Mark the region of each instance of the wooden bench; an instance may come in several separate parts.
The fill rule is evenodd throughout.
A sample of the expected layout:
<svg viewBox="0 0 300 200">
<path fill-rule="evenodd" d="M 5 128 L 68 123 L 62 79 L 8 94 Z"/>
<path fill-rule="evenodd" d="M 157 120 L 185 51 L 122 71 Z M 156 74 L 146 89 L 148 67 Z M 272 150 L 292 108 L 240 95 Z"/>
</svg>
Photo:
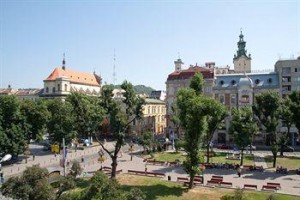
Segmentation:
<svg viewBox="0 0 300 200">
<path fill-rule="evenodd" d="M 219 185 L 221 181 L 209 180 L 208 182 L 207 180 L 207 185 L 211 185 L 218 186 Z"/>
<path fill-rule="evenodd" d="M 220 186 L 225 187 L 232 187 L 232 183 L 230 182 L 220 182 Z"/>
<path fill-rule="evenodd" d="M 256 170 L 261 171 L 263 171 L 263 166 L 255 166 Z"/>
<path fill-rule="evenodd" d="M 262 190 L 268 190 L 277 191 L 277 186 L 269 185 L 263 185 L 262 188 Z"/>
<path fill-rule="evenodd" d="M 138 175 L 145 175 L 145 172 L 143 171 L 129 170 L 128 169 L 128 173 L 130 173 Z"/>
<path fill-rule="evenodd" d="M 257 191 L 257 185 L 248 184 L 244 184 L 244 189 L 256 189 Z"/>
<path fill-rule="evenodd" d="M 214 175 L 213 174 L 212 179 L 223 179 L 223 176 L 216 176 Z"/>
<path fill-rule="evenodd" d="M 177 181 L 182 182 L 183 182 L 190 180 L 186 177 L 177 177 Z"/>
<path fill-rule="evenodd" d="M 168 162 L 168 164 L 167 162 L 168 166 L 178 166 L 178 162 L 174 162 L 176 161 L 172 162 Z"/>
<path fill-rule="evenodd" d="M 217 178 L 212 178 L 211 181 L 218 182 L 219 182 L 219 183 L 223 181 L 223 179 Z"/>
<path fill-rule="evenodd" d="M 281 189 L 281 187 L 280 183 L 275 183 L 267 182 L 267 185 L 270 186 L 275 186 L 279 189 Z"/>
<path fill-rule="evenodd" d="M 195 183 L 198 184 L 203 184 L 203 178 L 201 177 L 195 177 L 194 180 Z"/>
<path fill-rule="evenodd" d="M 243 169 L 248 170 L 253 170 L 253 166 L 251 165 L 243 165 Z"/>
<path fill-rule="evenodd" d="M 157 177 L 158 176 L 163 177 L 166 175 L 163 173 L 149 172 L 145 172 L 145 175 L 149 176 L 153 176 Z"/>
<path fill-rule="evenodd" d="M 107 170 L 112 170 L 112 168 L 110 167 L 105 166 L 101 167 L 105 170 L 109 169 Z"/>
</svg>

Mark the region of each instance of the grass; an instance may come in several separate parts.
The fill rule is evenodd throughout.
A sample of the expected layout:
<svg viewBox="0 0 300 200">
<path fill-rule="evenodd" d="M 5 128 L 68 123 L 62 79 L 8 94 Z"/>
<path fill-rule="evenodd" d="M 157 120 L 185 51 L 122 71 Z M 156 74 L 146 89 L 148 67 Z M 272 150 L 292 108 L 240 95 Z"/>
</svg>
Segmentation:
<svg viewBox="0 0 300 200">
<path fill-rule="evenodd" d="M 216 156 L 211 158 L 210 157 L 210 162 L 217 163 L 223 163 L 236 164 L 240 164 L 240 160 L 230 160 L 226 159 L 227 155 L 227 153 L 216 153 Z M 244 155 L 244 159 L 243 161 L 244 165 L 254 165 L 254 159 L 253 155 Z M 229 154 L 230 156 L 232 155 L 230 154 Z"/>
<path fill-rule="evenodd" d="M 116 177 L 121 186 L 122 190 L 128 191 L 132 188 L 139 188 L 146 196 L 146 200 L 199 200 L 197 199 L 206 200 L 215 200 L 220 199 L 224 194 L 233 195 L 234 191 L 233 189 L 214 188 L 198 187 L 194 189 L 190 190 L 183 188 L 181 183 L 171 182 L 162 180 L 158 178 L 138 176 L 123 174 Z M 271 193 L 251 191 L 244 191 L 244 200 L 265 200 Z M 78 180 L 77 183 L 79 186 L 75 189 L 69 192 L 68 196 L 75 199 L 83 189 L 89 185 L 88 179 L 84 179 L 82 180 Z M 293 196 L 274 193 L 276 200 L 300 200 L 300 196 Z"/>
<path fill-rule="evenodd" d="M 182 163 L 185 159 L 185 154 L 184 156 L 181 152 L 175 153 L 177 152 L 159 152 L 161 153 L 156 153 L 152 154 L 154 159 L 158 161 L 163 161 L 167 162 L 174 161 L 177 159 L 181 161 Z M 226 159 L 227 155 L 227 153 L 216 153 L 216 156 L 211 158 L 210 157 L 210 162 L 219 163 L 240 164 L 240 160 L 230 160 Z M 252 155 L 244 155 L 244 165 L 253 165 L 254 163 L 254 159 Z M 148 155 L 143 158 L 150 158 L 150 156 Z M 206 160 L 206 156 L 204 159 L 204 163 Z"/>
<path fill-rule="evenodd" d="M 298 157 L 288 156 L 290 157 L 285 156 L 283 157 L 277 157 L 276 167 L 277 166 L 281 166 L 287 168 L 289 170 L 294 170 L 299 168 L 300 166 L 300 158 Z M 266 156 L 265 159 L 266 162 L 268 167 L 272 168 L 273 166 L 273 156 Z"/>
<path fill-rule="evenodd" d="M 199 200 L 197 199 L 206 200 L 213 200 L 220 199 L 224 195 L 228 194 L 233 196 L 234 190 L 229 189 L 217 188 L 211 188 L 199 187 L 188 191 L 186 188 L 182 188 L 182 184 L 171 182 L 164 181 L 160 179 L 156 178 L 148 177 L 144 177 L 129 175 L 121 175 L 118 179 L 124 190 L 129 191 L 133 187 L 141 189 L 145 194 L 147 200 Z M 245 200 L 265 200 L 272 193 L 249 191 L 244 191 Z M 276 200 L 300 200 L 300 197 L 280 194 L 274 194 Z"/>
</svg>

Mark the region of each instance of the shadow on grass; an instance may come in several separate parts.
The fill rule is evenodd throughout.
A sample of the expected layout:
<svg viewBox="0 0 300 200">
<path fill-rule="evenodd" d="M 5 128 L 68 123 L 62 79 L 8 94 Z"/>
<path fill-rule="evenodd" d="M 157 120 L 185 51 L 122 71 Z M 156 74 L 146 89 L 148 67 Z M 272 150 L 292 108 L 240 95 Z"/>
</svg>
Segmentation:
<svg viewBox="0 0 300 200">
<path fill-rule="evenodd" d="M 187 189 L 182 189 L 184 188 L 173 186 L 175 187 L 169 187 L 165 185 L 161 184 L 155 184 L 157 185 L 143 186 L 145 185 L 139 186 L 141 185 L 136 185 L 132 186 L 124 185 L 122 187 L 125 191 L 129 191 L 132 188 L 139 188 L 146 196 L 146 200 L 154 200 L 160 197 L 165 197 L 170 196 L 172 195 L 177 197 L 182 196 L 184 192 L 187 192 Z"/>
<path fill-rule="evenodd" d="M 80 188 L 84 188 L 88 187 L 90 183 L 90 179 L 86 179 L 80 178 L 81 179 L 76 179 L 76 186 Z"/>
</svg>

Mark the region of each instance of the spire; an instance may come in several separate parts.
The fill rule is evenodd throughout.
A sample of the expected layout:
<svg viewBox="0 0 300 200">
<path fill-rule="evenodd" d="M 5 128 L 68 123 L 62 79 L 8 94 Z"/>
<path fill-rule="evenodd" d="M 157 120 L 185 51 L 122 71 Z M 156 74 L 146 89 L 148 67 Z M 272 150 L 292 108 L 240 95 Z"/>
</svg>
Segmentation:
<svg viewBox="0 0 300 200">
<path fill-rule="evenodd" d="M 65 63 L 66 65 L 65 58 L 65 53 L 63 53 L 63 58 L 62 65 L 62 69 L 65 70 Z"/>
<path fill-rule="evenodd" d="M 237 43 L 238 48 L 237 52 L 238 53 L 234 55 L 234 60 L 240 58 L 238 57 L 244 56 L 249 59 L 251 59 L 251 55 L 249 54 L 247 57 L 247 50 L 245 49 L 246 45 L 246 42 L 244 40 L 244 36 L 242 32 L 242 28 L 241 28 L 239 37 L 239 41 Z"/>
</svg>

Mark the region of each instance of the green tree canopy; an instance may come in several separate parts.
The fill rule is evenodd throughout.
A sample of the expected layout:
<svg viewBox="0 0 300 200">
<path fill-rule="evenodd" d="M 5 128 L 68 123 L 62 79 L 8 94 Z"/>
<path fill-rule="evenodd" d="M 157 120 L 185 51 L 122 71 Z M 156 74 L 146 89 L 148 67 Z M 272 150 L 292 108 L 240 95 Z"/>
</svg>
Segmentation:
<svg viewBox="0 0 300 200">
<path fill-rule="evenodd" d="M 230 126 L 229 132 L 233 137 L 235 144 L 236 144 L 240 147 L 241 151 L 241 160 L 240 165 L 243 165 L 244 151 L 247 146 L 247 145 L 251 144 L 254 136 L 258 131 L 258 127 L 254 118 L 253 115 L 252 109 L 248 107 L 242 107 L 240 108 L 234 108 L 232 111 L 232 118 Z"/>
</svg>

